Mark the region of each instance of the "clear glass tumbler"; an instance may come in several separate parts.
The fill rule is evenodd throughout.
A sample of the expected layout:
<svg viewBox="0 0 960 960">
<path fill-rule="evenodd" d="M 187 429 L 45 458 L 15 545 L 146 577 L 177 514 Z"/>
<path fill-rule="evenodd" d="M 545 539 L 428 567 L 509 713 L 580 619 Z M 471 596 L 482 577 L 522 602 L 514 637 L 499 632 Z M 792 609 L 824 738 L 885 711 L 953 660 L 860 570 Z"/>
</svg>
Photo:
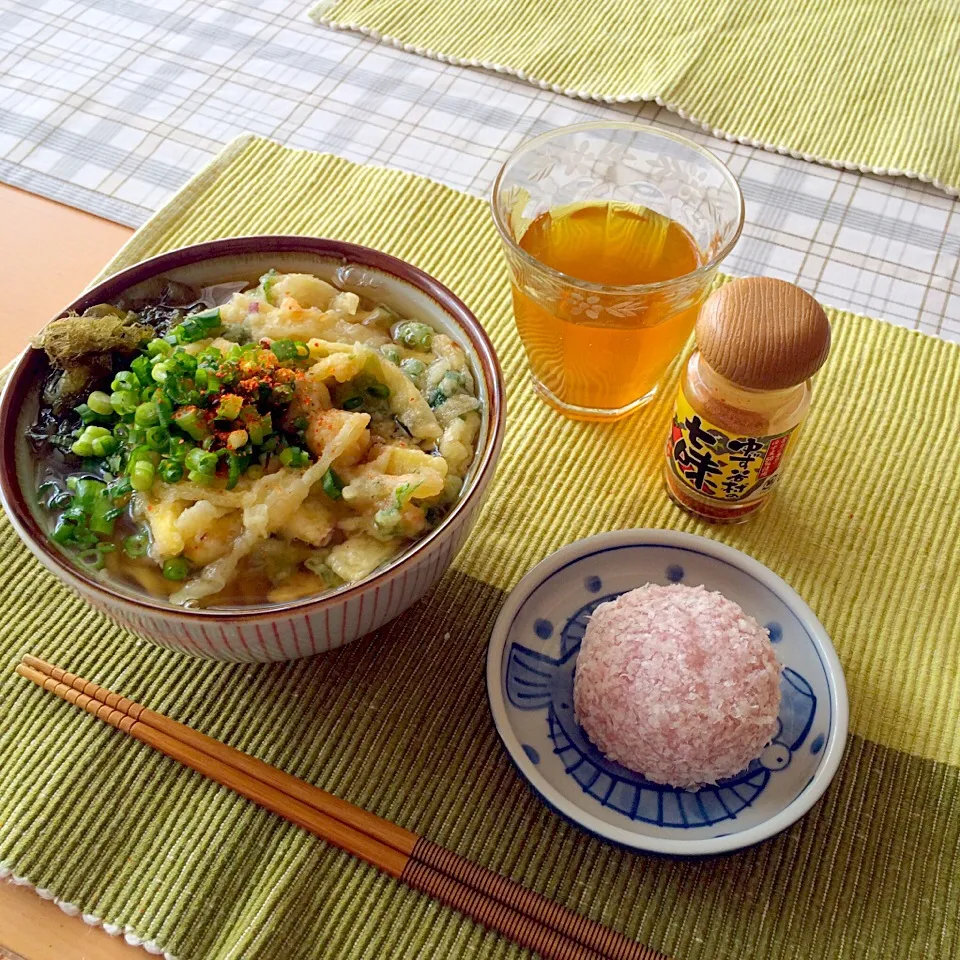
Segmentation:
<svg viewBox="0 0 960 960">
<path fill-rule="evenodd" d="M 682 137 L 639 124 L 603 121 L 561 128 L 523 143 L 506 162 L 494 185 L 492 203 L 494 219 L 501 236 L 512 280 L 515 317 L 537 392 L 558 411 L 576 419 L 609 420 L 627 415 L 652 398 L 667 367 L 685 344 L 718 266 L 737 241 L 743 225 L 743 199 L 735 178 L 713 154 Z"/>
</svg>

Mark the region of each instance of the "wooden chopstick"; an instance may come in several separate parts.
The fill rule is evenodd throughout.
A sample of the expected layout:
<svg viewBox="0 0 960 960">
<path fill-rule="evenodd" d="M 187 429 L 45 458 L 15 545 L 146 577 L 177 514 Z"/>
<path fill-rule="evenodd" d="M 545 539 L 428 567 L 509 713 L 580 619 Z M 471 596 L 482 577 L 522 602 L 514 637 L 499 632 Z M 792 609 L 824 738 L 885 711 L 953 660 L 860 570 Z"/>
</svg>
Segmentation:
<svg viewBox="0 0 960 960">
<path fill-rule="evenodd" d="M 663 955 L 397 825 L 186 726 L 28 654 L 16 672 L 157 749 L 399 879 L 545 956 L 572 960 L 666 960 Z"/>
</svg>

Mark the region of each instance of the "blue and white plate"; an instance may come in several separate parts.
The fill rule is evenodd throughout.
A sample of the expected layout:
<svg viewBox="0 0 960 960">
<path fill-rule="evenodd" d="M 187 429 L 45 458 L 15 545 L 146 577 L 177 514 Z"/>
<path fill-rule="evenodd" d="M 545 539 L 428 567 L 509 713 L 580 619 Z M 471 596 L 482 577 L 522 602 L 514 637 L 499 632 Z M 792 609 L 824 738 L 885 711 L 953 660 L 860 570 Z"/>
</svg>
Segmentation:
<svg viewBox="0 0 960 960">
<path fill-rule="evenodd" d="M 642 851 L 697 856 L 727 852 L 751 845 L 780 832 L 806 813 L 823 793 L 838 769 L 847 736 L 848 702 L 842 668 L 826 632 L 805 602 L 780 578 L 757 561 L 732 548 L 701 537 L 667 530 L 625 530 L 595 536 L 569 545 L 538 564 L 512 591 L 494 626 L 487 656 L 487 689 L 495 726 L 520 773 L 552 809 L 598 836 Z M 780 725 L 772 743 L 741 773 L 695 792 L 659 785 L 606 759 L 587 738 L 574 717 L 572 693 L 577 654 L 589 615 L 598 604 L 649 582 L 697 584 L 722 593 L 767 627 L 783 668 Z"/>
</svg>

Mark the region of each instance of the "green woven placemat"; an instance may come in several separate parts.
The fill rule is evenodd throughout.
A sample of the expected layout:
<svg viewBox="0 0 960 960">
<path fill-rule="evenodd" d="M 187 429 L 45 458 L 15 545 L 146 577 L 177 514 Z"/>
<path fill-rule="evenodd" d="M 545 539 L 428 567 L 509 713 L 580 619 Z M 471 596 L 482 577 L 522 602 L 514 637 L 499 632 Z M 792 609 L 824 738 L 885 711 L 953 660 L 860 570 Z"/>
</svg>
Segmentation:
<svg viewBox="0 0 960 960">
<path fill-rule="evenodd" d="M 772 508 L 742 528 L 719 530 L 684 517 L 665 500 L 658 478 L 670 394 L 613 427 L 567 422 L 534 398 L 525 378 L 497 239 L 483 202 L 417 177 L 246 138 L 234 144 L 132 239 L 111 268 L 181 244 L 234 233 L 293 232 L 340 237 L 380 247 L 419 264 L 458 291 L 490 330 L 505 370 L 510 411 L 507 438 L 491 497 L 464 552 L 434 594 L 377 635 L 311 661 L 264 666 L 205 664 L 159 649 L 115 628 L 38 567 L 4 520 L 0 523 L 0 856 L 6 870 L 181 960 L 340 958 L 521 957 L 523 952 L 12 675 L 13 663 L 27 650 L 139 700 L 476 859 L 683 960 L 946 958 L 960 955 L 957 908 L 960 897 L 960 740 L 959 519 L 942 505 L 960 501 L 960 431 L 956 431 L 960 347 L 878 322 L 832 311 L 836 343 L 791 469 Z M 485 700 L 482 655 L 503 594 L 532 563 L 562 543 L 603 529 L 661 525 L 713 536 L 747 551 L 782 575 L 807 598 L 833 637 L 849 680 L 852 731 L 843 768 L 825 797 L 805 819 L 769 843 L 726 858 L 693 863 L 643 857 L 595 840 L 548 812 L 518 778 L 493 731 Z"/>
<path fill-rule="evenodd" d="M 652 100 L 726 138 L 825 163 L 883 174 L 903 174 L 931 181 L 953 193 L 960 187 L 960 19 L 955 0 L 766 0 L 751 3 L 731 0 L 482 0 L 322 0 L 310 14 L 323 25 L 360 31 L 417 53 L 457 63 L 504 71 L 566 95 L 615 102 Z"/>
</svg>

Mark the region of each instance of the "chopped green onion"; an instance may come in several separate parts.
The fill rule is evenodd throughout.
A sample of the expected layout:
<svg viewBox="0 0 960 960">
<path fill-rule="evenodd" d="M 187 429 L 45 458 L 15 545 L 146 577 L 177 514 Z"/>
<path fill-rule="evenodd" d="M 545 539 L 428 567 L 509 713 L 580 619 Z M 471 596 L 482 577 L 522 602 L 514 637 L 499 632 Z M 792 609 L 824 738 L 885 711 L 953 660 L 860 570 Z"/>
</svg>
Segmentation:
<svg viewBox="0 0 960 960">
<path fill-rule="evenodd" d="M 154 393 L 153 401 L 157 408 L 160 423 L 167 425 L 171 422 L 174 408 L 172 403 L 164 394 L 159 387 Z"/>
<path fill-rule="evenodd" d="M 125 501 L 132 489 L 130 482 L 128 477 L 118 477 L 107 486 L 107 493 L 114 502 Z"/>
<path fill-rule="evenodd" d="M 274 386 L 271 391 L 270 398 L 274 404 L 284 406 L 289 404 L 293 400 L 294 389 L 291 384 L 281 383 Z"/>
<path fill-rule="evenodd" d="M 135 390 L 139 390 L 141 386 L 141 382 L 137 374 L 132 370 L 125 370 L 117 373 L 111 384 L 111 391 Z M 145 358 L 136 358 L 142 362 Z M 134 363 L 138 362 L 135 359 Z"/>
<path fill-rule="evenodd" d="M 374 524 L 376 529 L 381 535 L 388 536 L 393 535 L 400 520 L 400 513 L 396 506 L 392 506 L 378 510 L 374 517 Z"/>
<path fill-rule="evenodd" d="M 148 539 L 146 535 L 141 533 L 128 536 L 122 541 L 123 551 L 130 557 L 136 559 L 146 555 L 148 548 Z"/>
<path fill-rule="evenodd" d="M 195 358 L 198 364 L 211 364 L 215 366 L 219 364 L 223 357 L 222 351 L 213 345 L 209 345 L 196 354 Z"/>
<path fill-rule="evenodd" d="M 84 402 L 75 407 L 75 411 L 79 416 L 84 425 L 94 424 L 102 421 L 100 416 L 91 409 L 88 404 Z"/>
<path fill-rule="evenodd" d="M 66 545 L 73 539 L 77 528 L 75 524 L 61 518 L 57 523 L 50 535 L 52 540 L 60 545 Z"/>
<path fill-rule="evenodd" d="M 381 354 L 390 362 L 396 365 L 400 365 L 401 361 L 401 355 L 399 350 L 394 344 L 383 344 L 380 349 Z"/>
<path fill-rule="evenodd" d="M 86 565 L 94 567 L 96 569 L 102 569 L 104 565 L 103 552 L 99 549 L 95 547 L 84 551 L 77 556 L 80 562 Z"/>
<path fill-rule="evenodd" d="M 185 459 L 185 466 L 190 472 L 212 477 L 215 473 L 218 459 L 216 454 L 199 448 L 194 448 L 187 455 Z"/>
<path fill-rule="evenodd" d="M 243 404 L 243 398 L 234 394 L 225 394 L 221 399 L 215 414 L 218 419 L 234 420 L 239 417 Z"/>
<path fill-rule="evenodd" d="M 229 490 L 234 488 L 247 467 L 249 460 L 249 456 L 239 456 L 235 454 L 230 454 L 228 458 L 228 473 L 226 487 Z"/>
<path fill-rule="evenodd" d="M 130 479 L 133 489 L 142 492 L 149 490 L 153 485 L 156 469 L 151 461 L 147 460 L 140 460 L 134 464 L 130 472 Z"/>
<path fill-rule="evenodd" d="M 123 389 L 112 392 L 110 396 L 111 406 L 118 416 L 125 416 L 135 412 L 139 402 L 139 391 Z"/>
<path fill-rule="evenodd" d="M 137 426 L 144 427 L 150 427 L 156 425 L 159 421 L 159 412 L 156 404 L 151 400 L 138 405 L 135 411 L 134 421 Z"/>
<path fill-rule="evenodd" d="M 367 388 L 367 393 L 377 398 L 384 399 L 390 397 L 390 390 L 388 386 L 382 383 L 375 383 Z"/>
<path fill-rule="evenodd" d="M 183 557 L 179 556 L 165 560 L 162 569 L 163 576 L 167 579 L 174 581 L 181 581 L 187 578 L 190 571 L 190 567 L 189 562 Z"/>
<path fill-rule="evenodd" d="M 309 355 L 309 349 L 306 345 L 290 339 L 279 339 L 272 342 L 270 348 L 277 358 L 282 362 L 304 357 Z M 300 346 L 304 349 L 305 353 L 300 354 Z"/>
<path fill-rule="evenodd" d="M 90 445 L 94 456 L 104 458 L 117 451 L 119 445 L 119 441 L 111 435 L 104 437 L 94 437 Z"/>
<path fill-rule="evenodd" d="M 169 434 L 166 428 L 158 425 L 146 429 L 144 436 L 145 444 L 151 448 L 162 452 L 167 449 L 169 438 Z"/>
<path fill-rule="evenodd" d="M 106 486 L 102 481 L 90 478 L 82 477 L 77 480 L 75 492 L 75 499 L 76 505 L 86 510 L 91 509 L 94 503 Z"/>
<path fill-rule="evenodd" d="M 89 519 L 89 527 L 93 532 L 107 536 L 112 535 L 115 521 L 123 510 L 112 506 L 112 502 L 105 492 L 102 492 L 94 502 Z"/>
<path fill-rule="evenodd" d="M 271 269 L 259 279 L 264 298 L 267 302 L 272 304 L 271 296 L 272 288 L 280 276 L 276 270 Z"/>
<path fill-rule="evenodd" d="M 322 487 L 326 495 L 332 500 L 337 500 L 342 499 L 342 491 L 344 484 L 333 468 L 329 468 L 322 478 Z"/>
<path fill-rule="evenodd" d="M 411 349 L 418 348 L 425 351 L 431 348 L 434 332 L 432 328 L 423 323 L 415 321 L 406 321 L 397 325 L 394 335 L 394 340 Z"/>
<path fill-rule="evenodd" d="M 209 486 L 213 484 L 214 477 L 210 475 L 200 473 L 199 471 L 191 470 L 187 472 L 187 480 L 201 486 Z"/>
<path fill-rule="evenodd" d="M 447 371 L 439 383 L 438 388 L 443 395 L 448 398 L 461 391 L 465 385 L 465 379 L 462 373 L 455 371 Z"/>
<path fill-rule="evenodd" d="M 192 444 L 185 438 L 177 436 L 171 436 L 168 442 L 168 450 L 169 456 L 179 462 L 182 462 L 186 455 L 192 447 Z"/>
<path fill-rule="evenodd" d="M 405 483 L 398 485 L 395 491 L 395 499 L 398 509 L 403 509 L 416 489 L 421 485 L 419 481 L 414 483 Z"/>
<path fill-rule="evenodd" d="M 142 444 L 133 448 L 128 455 L 128 468 L 141 461 L 148 461 L 155 466 L 159 460 L 159 455 L 146 444 Z"/>
<path fill-rule="evenodd" d="M 425 372 L 426 368 L 425 364 L 420 360 L 413 358 L 409 358 L 402 361 L 400 365 L 402 371 L 414 381 Z"/>
<path fill-rule="evenodd" d="M 364 400 L 362 396 L 352 396 L 344 400 L 342 404 L 342 408 L 347 411 L 352 411 L 358 409 L 363 406 Z"/>
<path fill-rule="evenodd" d="M 94 391 L 89 396 L 87 400 L 87 404 L 94 413 L 101 416 L 112 416 L 114 412 L 109 395 L 102 391 Z"/>
<path fill-rule="evenodd" d="M 255 445 L 261 445 L 273 431 L 272 414 L 268 412 L 259 417 L 255 408 L 247 407 L 240 418 L 247 429 L 251 442 Z"/>
<path fill-rule="evenodd" d="M 279 455 L 280 462 L 283 466 L 297 468 L 306 465 L 309 461 L 309 455 L 299 447 L 291 446 L 282 450 Z"/>
<path fill-rule="evenodd" d="M 438 387 L 430 391 L 427 396 L 427 403 L 432 408 L 436 408 L 444 402 L 446 398 L 442 391 Z"/>
<path fill-rule="evenodd" d="M 173 347 L 167 342 L 159 337 L 147 343 L 147 355 L 150 357 L 167 357 L 171 355 L 173 351 Z"/>
<path fill-rule="evenodd" d="M 144 354 L 135 358 L 130 365 L 130 371 L 122 372 L 117 375 L 112 386 L 112 390 L 125 389 L 138 389 L 141 385 L 150 383 L 151 377 L 151 359 Z M 124 379 L 121 385 L 116 384 L 122 378 L 124 373 L 130 373 L 129 377 Z"/>
<path fill-rule="evenodd" d="M 195 441 L 201 441 L 209 435 L 209 427 L 199 416 L 199 412 L 196 406 L 187 406 L 179 409 L 173 414 L 173 422 L 182 430 Z"/>
<path fill-rule="evenodd" d="M 221 326 L 220 307 L 194 314 L 187 317 L 171 331 L 179 344 L 190 343 L 212 336 Z"/>
<path fill-rule="evenodd" d="M 107 440 L 116 445 L 115 441 L 110 431 L 103 427 L 91 425 L 84 428 L 70 448 L 74 454 L 82 457 L 105 456 L 114 450 L 116 446 L 111 449 L 105 449 L 102 442 L 98 447 L 105 452 L 98 453 L 94 445 L 95 441 L 103 441 Z"/>
<path fill-rule="evenodd" d="M 184 472 L 183 465 L 175 460 L 164 458 L 161 462 L 158 468 L 158 474 L 163 482 L 172 484 L 178 482 L 183 478 Z"/>
</svg>

